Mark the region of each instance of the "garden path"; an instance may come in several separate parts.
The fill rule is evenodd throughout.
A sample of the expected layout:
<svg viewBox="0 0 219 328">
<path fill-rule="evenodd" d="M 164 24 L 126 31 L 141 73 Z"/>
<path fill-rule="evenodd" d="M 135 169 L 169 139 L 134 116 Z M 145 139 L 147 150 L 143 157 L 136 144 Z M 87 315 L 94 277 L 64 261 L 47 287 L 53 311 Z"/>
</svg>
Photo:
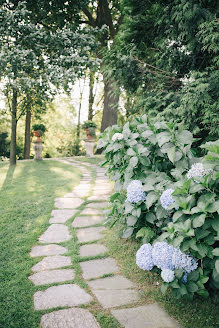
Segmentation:
<svg viewBox="0 0 219 328">
<path fill-rule="evenodd" d="M 41 310 L 47 311 L 41 318 L 41 328 L 100 328 L 99 324 L 88 308 L 91 302 L 97 302 L 101 308 L 116 318 L 122 327 L 129 328 L 179 328 L 178 324 L 165 313 L 157 303 L 139 306 L 138 303 L 141 297 L 136 286 L 132 282 L 121 275 L 119 267 L 113 258 L 107 256 L 107 249 L 104 243 L 104 230 L 107 229 L 103 226 L 104 212 L 108 205 L 107 201 L 111 192 L 111 185 L 102 168 L 86 163 L 80 163 L 71 159 L 66 159 L 61 161 L 77 167 L 82 171 L 82 177 L 80 183 L 71 193 L 67 193 L 64 197 L 55 200 L 56 209 L 51 212 L 50 226 L 39 238 L 39 244 L 33 247 L 30 254 L 31 257 L 40 257 L 39 262 L 34 265 L 32 269 L 33 273 L 29 278 L 37 288 L 34 296 L 34 307 L 36 311 Z M 66 244 L 70 241 L 73 246 L 79 243 L 78 259 L 81 271 L 72 266 L 72 258 L 68 255 L 69 250 Z M 76 230 L 77 242 L 71 231 L 72 227 Z M 92 172 L 96 174 L 96 179 L 92 181 Z"/>
</svg>

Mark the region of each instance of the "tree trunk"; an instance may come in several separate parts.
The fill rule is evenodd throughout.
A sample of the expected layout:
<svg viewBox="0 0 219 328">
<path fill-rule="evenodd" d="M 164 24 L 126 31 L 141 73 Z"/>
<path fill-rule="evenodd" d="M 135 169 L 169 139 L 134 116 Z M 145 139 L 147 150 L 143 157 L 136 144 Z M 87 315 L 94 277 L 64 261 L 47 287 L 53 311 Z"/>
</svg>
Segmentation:
<svg viewBox="0 0 219 328">
<path fill-rule="evenodd" d="M 88 120 L 92 120 L 94 115 L 93 114 L 93 110 L 94 96 L 93 91 L 94 85 L 94 81 L 95 73 L 91 71 L 90 70 L 89 77 L 89 101 L 88 116 Z"/>
<path fill-rule="evenodd" d="M 103 75 L 104 87 L 104 106 L 102 119 L 101 128 L 101 132 L 103 132 L 106 128 L 115 124 L 117 124 L 117 116 L 119 101 L 119 95 L 115 89 L 113 85 L 113 81 L 112 80 L 108 80 Z"/>
<path fill-rule="evenodd" d="M 24 154 L 24 159 L 29 159 L 30 157 L 30 133 L 31 117 L 31 110 L 27 110 L 26 113 L 25 130 L 25 137 Z"/>
<path fill-rule="evenodd" d="M 17 90 L 15 89 L 13 89 L 12 104 L 12 109 L 11 113 L 12 117 L 11 124 L 11 135 L 10 152 L 10 165 L 15 165 L 16 163 L 16 138 L 17 120 Z"/>
</svg>

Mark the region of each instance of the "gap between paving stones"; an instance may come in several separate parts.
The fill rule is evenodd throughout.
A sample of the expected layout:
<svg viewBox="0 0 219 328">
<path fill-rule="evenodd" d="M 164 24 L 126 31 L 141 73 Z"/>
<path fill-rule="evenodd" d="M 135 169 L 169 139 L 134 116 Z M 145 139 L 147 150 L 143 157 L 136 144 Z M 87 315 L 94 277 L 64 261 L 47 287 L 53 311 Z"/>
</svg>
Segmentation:
<svg viewBox="0 0 219 328">
<path fill-rule="evenodd" d="M 85 305 L 89 308 L 89 303 L 95 299 L 99 302 L 103 309 L 110 310 L 112 315 L 118 320 L 123 327 L 128 328 L 179 328 L 178 324 L 167 315 L 157 304 L 153 304 L 149 311 L 156 312 L 155 316 L 149 321 L 145 320 L 145 314 L 138 305 L 140 298 L 135 285 L 130 281 L 119 274 L 119 269 L 113 258 L 107 257 L 107 248 L 101 242 L 104 237 L 103 233 L 106 228 L 96 225 L 102 223 L 104 210 L 108 205 L 107 201 L 110 195 L 110 184 L 107 178 L 103 176 L 104 171 L 93 165 L 86 164 L 86 166 L 96 170 L 96 183 L 94 184 L 87 173 L 85 168 L 68 159 L 61 162 L 79 167 L 82 171 L 83 175 L 80 183 L 71 193 L 67 193 L 64 197 L 55 200 L 55 206 L 60 209 L 53 210 L 50 221 L 51 225 L 38 240 L 42 243 L 47 243 L 50 245 L 38 246 L 34 246 L 30 254 L 31 257 L 46 256 L 31 269 L 36 272 L 29 277 L 36 286 L 57 283 L 63 283 L 34 293 L 34 305 L 36 310 L 46 310 L 58 307 L 72 307 Z M 41 328 L 50 328 L 54 327 L 61 328 L 87 328 L 79 314 L 81 309 L 77 308 L 54 311 L 43 316 L 41 320 Z M 79 263 L 82 271 L 82 275 L 88 287 L 88 294 L 84 289 L 74 283 L 65 283 L 75 279 L 75 272 L 70 257 L 62 254 L 68 254 L 68 247 L 64 247 L 56 244 L 69 242 L 72 237 L 70 232 L 72 228 L 76 228 L 76 233 L 79 243 L 87 243 L 80 246 L 78 257 L 81 262 Z M 85 309 L 88 320 L 93 324 L 88 328 L 96 328 L 100 327 L 91 313 Z M 155 317 L 162 314 L 162 326 L 158 325 Z M 72 319 L 67 320 L 64 314 Z M 134 317 L 137 310 L 138 318 Z M 147 305 L 141 308 L 149 309 Z M 89 192 L 92 187 L 93 195 Z M 105 188 L 100 185 L 104 183 Z M 104 257 L 96 259 L 97 256 Z M 70 268 L 61 269 L 66 266 Z M 92 257 L 88 261 L 87 257 Z"/>
</svg>

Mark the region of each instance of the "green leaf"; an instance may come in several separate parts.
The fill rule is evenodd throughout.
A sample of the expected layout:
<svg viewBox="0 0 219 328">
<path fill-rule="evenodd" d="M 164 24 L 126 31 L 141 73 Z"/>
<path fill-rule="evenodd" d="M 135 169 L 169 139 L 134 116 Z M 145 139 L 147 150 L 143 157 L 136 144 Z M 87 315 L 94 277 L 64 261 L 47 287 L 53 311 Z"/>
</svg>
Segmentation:
<svg viewBox="0 0 219 328">
<path fill-rule="evenodd" d="M 183 236 L 180 236 L 176 237 L 173 241 L 173 247 L 177 247 L 180 246 L 181 242 L 185 239 L 184 238 Z"/>
<path fill-rule="evenodd" d="M 219 233 L 219 219 L 218 218 L 214 218 L 212 221 L 212 226 L 215 231 Z"/>
<path fill-rule="evenodd" d="M 208 206 L 206 210 L 208 211 L 206 212 L 212 213 L 217 212 L 219 215 L 219 200 L 218 200 L 214 202 Z"/>
<path fill-rule="evenodd" d="M 175 147 L 173 147 L 169 149 L 167 153 L 169 159 L 173 164 L 175 161 L 175 149 L 176 151 Z"/>
<path fill-rule="evenodd" d="M 191 132 L 187 130 L 184 130 L 176 134 L 176 139 L 180 144 L 185 145 L 192 144 L 193 140 L 193 136 Z"/>
<path fill-rule="evenodd" d="M 134 156 L 135 157 L 131 157 L 129 165 L 131 166 L 129 167 L 136 167 L 138 163 L 138 157 Z"/>
<path fill-rule="evenodd" d="M 146 221 L 153 224 L 156 219 L 155 215 L 152 213 L 150 212 L 146 214 L 145 219 Z"/>
<path fill-rule="evenodd" d="M 198 289 L 197 294 L 205 298 L 208 298 L 209 296 L 209 294 L 207 290 L 203 289 L 200 290 L 199 291 Z"/>
<path fill-rule="evenodd" d="M 114 193 L 110 198 L 110 202 L 114 202 L 114 200 L 118 198 L 120 195 L 120 193 Z"/>
<path fill-rule="evenodd" d="M 182 278 L 184 274 L 184 270 L 182 269 L 176 269 L 174 272 L 177 279 L 181 279 Z"/>
<path fill-rule="evenodd" d="M 153 203 L 157 201 L 159 197 L 156 193 L 152 191 L 153 192 L 149 192 L 146 197 L 146 205 L 148 209 L 152 206 Z"/>
<path fill-rule="evenodd" d="M 188 281 L 187 283 L 187 287 L 188 291 L 193 293 L 197 291 L 198 289 L 198 287 L 196 283 L 192 281 Z"/>
<path fill-rule="evenodd" d="M 153 230 L 149 227 L 144 227 L 140 229 L 136 235 L 136 238 L 144 238 L 144 242 L 147 243 L 149 243 L 154 236 L 155 234 Z"/>
<path fill-rule="evenodd" d="M 193 219 L 192 224 L 193 222 L 193 227 L 196 228 L 201 227 L 205 222 L 206 214 L 201 214 L 203 215 L 198 215 L 197 217 Z"/>
<path fill-rule="evenodd" d="M 137 217 L 131 215 L 129 216 L 128 217 L 126 221 L 127 225 L 130 226 L 134 226 L 138 219 Z"/>
<path fill-rule="evenodd" d="M 167 283 L 163 283 L 161 287 L 161 290 L 162 294 L 165 294 L 167 290 L 168 286 L 168 284 Z"/>
<path fill-rule="evenodd" d="M 131 237 L 131 236 L 133 233 L 134 228 L 130 227 L 127 228 L 123 231 L 122 238 L 127 238 Z"/>
<path fill-rule="evenodd" d="M 216 271 L 219 275 L 219 258 L 217 261 L 216 259 L 215 266 Z"/>
<path fill-rule="evenodd" d="M 131 212 L 133 209 L 134 208 L 132 204 L 128 202 L 126 202 L 125 205 L 125 214 L 131 213 Z"/>
<path fill-rule="evenodd" d="M 156 136 L 157 141 L 159 145 L 159 147 L 162 147 L 162 145 L 170 141 L 171 137 L 171 136 L 170 132 L 166 131 L 160 133 L 159 132 Z"/>
<path fill-rule="evenodd" d="M 136 152 L 131 148 L 130 147 L 127 151 L 127 155 L 132 156 L 136 156 Z"/>
<path fill-rule="evenodd" d="M 198 271 L 194 271 L 188 274 L 188 280 L 191 281 L 197 281 L 199 278 L 199 272 Z"/>
<path fill-rule="evenodd" d="M 173 215 L 172 220 L 173 218 L 173 222 L 177 222 L 178 219 L 183 215 L 185 214 L 181 211 L 176 211 Z"/>
<path fill-rule="evenodd" d="M 216 248 L 212 251 L 212 254 L 215 256 L 219 256 L 219 247 L 218 247 Z"/>
</svg>

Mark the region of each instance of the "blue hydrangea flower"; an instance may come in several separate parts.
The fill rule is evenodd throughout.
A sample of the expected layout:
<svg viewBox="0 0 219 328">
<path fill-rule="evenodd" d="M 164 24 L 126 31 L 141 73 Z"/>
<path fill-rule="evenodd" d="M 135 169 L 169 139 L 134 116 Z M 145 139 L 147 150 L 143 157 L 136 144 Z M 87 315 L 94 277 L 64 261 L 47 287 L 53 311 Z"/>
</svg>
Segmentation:
<svg viewBox="0 0 219 328">
<path fill-rule="evenodd" d="M 136 202 L 144 201 L 146 199 L 146 195 L 145 192 L 142 191 L 142 185 L 141 181 L 137 180 L 134 180 L 128 185 L 127 190 L 127 201 L 129 201 L 131 203 L 138 203 Z"/>
<path fill-rule="evenodd" d="M 195 179 L 196 178 L 201 178 L 208 174 L 212 173 L 213 171 L 210 169 L 205 169 L 202 163 L 197 163 L 193 164 L 191 168 L 188 172 L 187 174 L 187 178 L 189 179 L 193 178 L 195 182 L 199 183 L 200 182 Z"/>
<path fill-rule="evenodd" d="M 178 269 L 184 269 L 185 271 L 185 272 L 189 273 L 197 269 L 198 266 L 197 259 L 194 258 L 181 252 L 182 251 L 178 248 L 175 248 L 172 257 L 172 262 L 175 268 Z"/>
<path fill-rule="evenodd" d="M 161 204 L 164 209 L 168 210 L 169 205 L 173 204 L 175 201 L 171 195 L 174 191 L 173 189 L 168 189 L 166 190 L 162 193 L 162 194 L 160 198 Z"/>
<path fill-rule="evenodd" d="M 137 251 L 136 256 L 136 263 L 140 268 L 144 270 L 148 270 L 150 271 L 153 267 L 154 266 L 152 258 L 152 247 L 149 243 L 141 246 L 139 250 Z"/>
<path fill-rule="evenodd" d="M 154 264 L 155 265 L 159 268 L 163 270 L 163 269 L 167 269 L 174 270 L 174 266 L 172 262 L 172 257 L 174 250 L 174 249 L 172 246 L 165 242 L 158 242 L 154 244 L 152 251 L 152 257 Z"/>
<path fill-rule="evenodd" d="M 187 272 L 185 272 L 181 280 L 184 284 L 188 282 L 187 281 L 188 276 Z"/>
<path fill-rule="evenodd" d="M 175 278 L 174 271 L 169 269 L 163 269 L 161 273 L 161 276 L 164 281 L 168 283 L 172 282 L 174 279 Z"/>
</svg>

